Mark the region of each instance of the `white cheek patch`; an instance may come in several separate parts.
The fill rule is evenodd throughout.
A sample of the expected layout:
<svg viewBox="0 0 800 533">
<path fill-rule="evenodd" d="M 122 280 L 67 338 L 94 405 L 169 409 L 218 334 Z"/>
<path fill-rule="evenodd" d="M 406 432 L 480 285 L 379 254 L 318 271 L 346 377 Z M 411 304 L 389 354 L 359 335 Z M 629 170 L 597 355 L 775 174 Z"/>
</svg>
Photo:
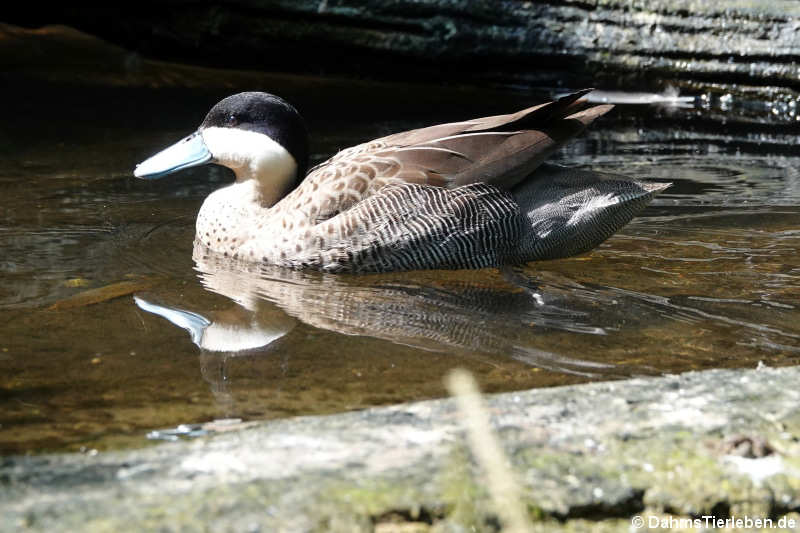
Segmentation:
<svg viewBox="0 0 800 533">
<path fill-rule="evenodd" d="M 297 163 L 290 153 L 267 135 L 257 132 L 233 128 L 210 127 L 202 130 L 203 140 L 214 158 L 214 162 L 231 168 L 237 174 L 237 180 L 242 180 L 254 178 L 260 181 L 268 180 L 281 181 L 294 178 L 297 171 Z"/>
</svg>

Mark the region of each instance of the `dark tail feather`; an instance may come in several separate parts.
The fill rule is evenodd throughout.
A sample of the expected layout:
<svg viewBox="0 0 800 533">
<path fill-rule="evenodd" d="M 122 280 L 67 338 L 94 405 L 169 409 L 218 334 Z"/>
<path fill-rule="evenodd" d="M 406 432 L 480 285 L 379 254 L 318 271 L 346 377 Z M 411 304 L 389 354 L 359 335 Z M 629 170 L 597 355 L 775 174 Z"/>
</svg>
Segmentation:
<svg viewBox="0 0 800 533">
<path fill-rule="evenodd" d="M 564 96 L 556 100 L 524 109 L 512 114 L 481 118 L 473 127 L 464 129 L 463 132 L 476 133 L 490 131 L 509 131 L 529 129 L 541 129 L 553 122 L 580 111 L 587 105 L 587 101 L 580 99 L 594 89 L 583 89 L 583 90 Z"/>
</svg>

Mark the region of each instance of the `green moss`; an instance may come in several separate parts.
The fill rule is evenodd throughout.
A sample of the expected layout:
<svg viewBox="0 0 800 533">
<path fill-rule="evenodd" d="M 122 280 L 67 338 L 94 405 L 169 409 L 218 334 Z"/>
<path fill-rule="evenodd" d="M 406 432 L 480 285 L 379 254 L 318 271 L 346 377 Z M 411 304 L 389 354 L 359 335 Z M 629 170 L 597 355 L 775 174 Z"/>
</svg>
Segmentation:
<svg viewBox="0 0 800 533">
<path fill-rule="evenodd" d="M 485 521 L 487 500 L 487 494 L 478 484 L 471 472 L 469 454 L 463 447 L 456 447 L 444 462 L 444 466 L 437 481 L 437 490 L 450 507 L 447 518 L 449 522 L 459 525 L 468 531 L 479 526 Z"/>
</svg>

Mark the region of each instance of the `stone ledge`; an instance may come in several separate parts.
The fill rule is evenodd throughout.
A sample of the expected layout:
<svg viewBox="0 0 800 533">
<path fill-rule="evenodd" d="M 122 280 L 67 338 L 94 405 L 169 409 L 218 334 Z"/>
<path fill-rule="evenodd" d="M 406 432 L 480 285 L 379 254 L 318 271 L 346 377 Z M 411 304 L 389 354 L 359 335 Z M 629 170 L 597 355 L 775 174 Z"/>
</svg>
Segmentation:
<svg viewBox="0 0 800 533">
<path fill-rule="evenodd" d="M 0 465 L 0 532 L 20 529 L 96 531 L 155 528 L 166 531 L 190 529 L 288 531 L 449 531 L 473 525 L 480 531 L 496 529 L 497 521 L 490 507 L 482 475 L 465 447 L 462 422 L 452 400 L 437 400 L 321 417 L 304 417 L 254 424 L 239 430 L 187 442 L 170 443 L 134 451 L 78 455 L 6 457 Z M 658 378 L 640 378 L 487 396 L 492 423 L 513 464 L 536 529 L 629 530 L 631 516 L 657 517 L 744 516 L 776 519 L 800 511 L 800 367 L 705 371 Z"/>
</svg>

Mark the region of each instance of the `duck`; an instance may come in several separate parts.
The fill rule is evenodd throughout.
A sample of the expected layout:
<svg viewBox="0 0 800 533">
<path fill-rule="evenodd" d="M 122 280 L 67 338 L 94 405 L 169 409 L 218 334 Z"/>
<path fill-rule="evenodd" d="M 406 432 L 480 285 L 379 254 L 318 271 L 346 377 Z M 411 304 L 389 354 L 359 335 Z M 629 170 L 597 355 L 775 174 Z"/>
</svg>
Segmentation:
<svg viewBox="0 0 800 533">
<path fill-rule="evenodd" d="M 134 177 L 153 180 L 197 165 L 216 164 L 232 169 L 236 180 L 208 195 L 196 216 L 195 255 L 215 254 L 236 262 L 332 272 L 379 272 L 430 269 L 461 269 L 496 268 L 576 255 L 593 249 L 623 227 L 669 184 L 644 182 L 630 177 L 548 164 L 545 159 L 611 109 L 613 105 L 589 105 L 585 97 L 592 89 L 585 89 L 516 112 L 435 125 L 389 135 L 346 148 L 309 170 L 309 135 L 301 114 L 286 100 L 266 92 L 244 92 L 228 96 L 213 106 L 195 132 L 135 166 Z"/>
</svg>

